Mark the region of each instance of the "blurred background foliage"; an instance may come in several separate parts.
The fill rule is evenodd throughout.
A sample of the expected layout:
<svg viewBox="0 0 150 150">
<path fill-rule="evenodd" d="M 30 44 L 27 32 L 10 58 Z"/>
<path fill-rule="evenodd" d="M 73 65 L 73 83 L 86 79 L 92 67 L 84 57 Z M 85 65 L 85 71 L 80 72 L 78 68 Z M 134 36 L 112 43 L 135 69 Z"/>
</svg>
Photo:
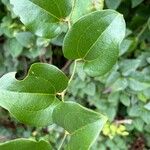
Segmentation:
<svg viewBox="0 0 150 150">
<path fill-rule="evenodd" d="M 150 150 L 150 0 L 105 0 L 104 8 L 115 9 L 124 15 L 127 25 L 126 37 L 122 43 L 120 49 L 120 56 L 117 63 L 111 71 L 104 76 L 95 78 L 90 78 L 82 71 L 82 63 L 78 62 L 75 77 L 70 86 L 65 100 L 75 101 L 89 108 L 102 113 L 108 116 L 109 120 L 105 126 L 102 133 L 97 140 L 91 149 L 94 150 Z M 41 62 L 53 64 L 59 67 L 67 74 L 71 74 L 73 65 L 72 62 L 67 60 L 63 57 L 62 48 L 63 39 L 66 31 L 54 39 L 46 39 L 38 37 L 29 31 L 25 27 L 14 14 L 8 0 L 1 0 L 0 3 L 0 76 L 8 72 L 17 71 L 17 77 L 21 79 L 25 76 L 30 65 L 35 62 Z M 14 138 L 25 137 L 39 139 L 43 138 L 48 139 L 55 149 L 57 149 L 64 134 L 64 130 L 58 126 L 54 125 L 43 128 L 37 128 L 25 125 L 20 123 L 9 114 L 4 109 L 0 108 L 0 142 L 6 141 Z"/>
</svg>

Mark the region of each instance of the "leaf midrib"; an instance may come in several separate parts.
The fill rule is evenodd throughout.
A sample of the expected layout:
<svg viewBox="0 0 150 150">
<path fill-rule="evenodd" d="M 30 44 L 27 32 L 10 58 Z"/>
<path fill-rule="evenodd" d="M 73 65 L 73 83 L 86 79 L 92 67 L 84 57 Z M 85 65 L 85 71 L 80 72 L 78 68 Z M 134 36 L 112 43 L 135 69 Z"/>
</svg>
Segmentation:
<svg viewBox="0 0 150 150">
<path fill-rule="evenodd" d="M 77 51 L 79 58 L 82 58 L 83 60 L 84 56 L 83 59 L 80 55 L 79 50 L 79 44 L 78 44 L 80 40 L 84 35 L 84 32 L 85 34 L 87 30 L 94 24 L 96 23 L 94 22 L 90 24 L 80 36 L 77 42 Z M 86 15 L 80 18 L 84 18 L 89 15 Z M 90 14 L 96 13 L 94 12 Z M 107 17 L 109 15 L 104 16 Z"/>
<path fill-rule="evenodd" d="M 102 36 L 103 35 L 105 34 L 105 31 L 106 33 L 109 28 L 120 15 L 121 14 L 117 14 L 117 15 L 114 19 L 109 25 L 109 26 L 106 27 L 108 28 L 104 29 L 106 30 L 102 32 L 102 33 L 97 39 L 91 46 L 89 50 L 87 52 L 83 58 L 84 59 L 95 45 L 97 42 Z M 92 60 L 89 61 L 93 61 L 99 58 L 99 55 L 98 57 Z M 86 59 L 85 61 L 87 61 Z"/>
<path fill-rule="evenodd" d="M 85 125 L 80 128 L 79 128 L 70 134 L 70 136 L 72 136 L 77 133 L 77 132 L 81 130 L 81 131 L 87 127 L 88 126 L 93 124 L 97 122 L 102 122 L 100 121 L 104 120 L 104 118 L 98 118 L 97 120 L 89 123 Z"/>
<path fill-rule="evenodd" d="M 60 18 L 59 18 L 53 14 L 42 7 L 33 2 L 32 2 L 29 0 L 27 1 L 29 2 L 36 6 L 37 7 L 38 7 L 47 13 L 51 16 L 59 21 L 60 21 Z"/>
</svg>

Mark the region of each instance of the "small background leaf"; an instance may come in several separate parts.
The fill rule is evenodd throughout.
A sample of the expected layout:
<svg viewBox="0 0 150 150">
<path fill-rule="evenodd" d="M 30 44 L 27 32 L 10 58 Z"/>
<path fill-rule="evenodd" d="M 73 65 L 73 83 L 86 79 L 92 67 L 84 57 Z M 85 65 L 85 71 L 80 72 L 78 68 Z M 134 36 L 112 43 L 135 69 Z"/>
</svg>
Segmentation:
<svg viewBox="0 0 150 150">
<path fill-rule="evenodd" d="M 137 6 L 145 0 L 131 0 L 132 4 L 132 8 L 133 8 Z"/>
<path fill-rule="evenodd" d="M 108 8 L 113 9 L 117 9 L 121 3 L 122 0 L 105 0 L 105 2 Z"/>
</svg>

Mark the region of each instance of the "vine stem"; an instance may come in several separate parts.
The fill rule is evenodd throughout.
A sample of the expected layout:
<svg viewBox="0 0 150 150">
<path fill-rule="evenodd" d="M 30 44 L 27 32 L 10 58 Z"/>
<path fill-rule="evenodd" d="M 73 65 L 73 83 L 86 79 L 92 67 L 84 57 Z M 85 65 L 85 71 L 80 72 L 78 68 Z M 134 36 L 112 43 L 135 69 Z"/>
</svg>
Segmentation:
<svg viewBox="0 0 150 150">
<path fill-rule="evenodd" d="M 139 40 L 142 34 L 143 34 L 147 27 L 147 22 L 143 27 L 142 29 L 137 36 L 138 41 Z"/>
<path fill-rule="evenodd" d="M 72 74 L 68 82 L 68 86 L 69 86 L 75 75 L 77 64 L 77 62 L 81 60 L 82 59 L 77 59 L 74 61 L 74 65 Z M 63 103 L 65 100 L 64 99 L 67 89 L 67 87 L 62 93 L 58 93 L 58 95 L 60 95 Z"/>
<path fill-rule="evenodd" d="M 122 124 L 132 124 L 132 121 L 134 121 L 130 119 L 126 119 L 124 120 L 116 120 L 115 122 L 117 125 Z"/>
<path fill-rule="evenodd" d="M 73 79 L 75 75 L 77 65 L 77 62 L 81 60 L 82 59 L 76 59 L 74 62 L 73 71 L 71 76 L 68 82 L 68 87 L 69 85 Z M 62 150 L 61 149 L 66 138 L 68 134 L 68 133 L 66 130 L 65 133 L 61 143 L 59 146 L 58 150 Z M 66 101 L 64 99 L 67 89 L 67 87 L 62 93 L 58 93 L 58 95 L 60 95 L 62 99 L 62 102 Z"/>
<path fill-rule="evenodd" d="M 66 131 L 61 142 L 58 148 L 58 150 L 62 150 L 61 149 L 64 143 L 67 136 L 67 135 Z"/>
<path fill-rule="evenodd" d="M 77 64 L 77 62 L 80 60 L 78 59 L 74 61 L 74 65 L 73 69 L 72 74 L 68 82 L 68 86 L 70 84 L 73 79 L 75 75 Z"/>
</svg>

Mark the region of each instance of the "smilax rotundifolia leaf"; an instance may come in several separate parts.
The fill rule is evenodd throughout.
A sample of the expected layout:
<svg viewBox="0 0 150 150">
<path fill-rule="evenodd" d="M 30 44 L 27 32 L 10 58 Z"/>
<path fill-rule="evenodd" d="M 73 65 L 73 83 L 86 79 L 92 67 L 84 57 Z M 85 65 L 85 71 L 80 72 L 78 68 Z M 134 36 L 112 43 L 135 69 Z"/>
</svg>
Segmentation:
<svg viewBox="0 0 150 150">
<path fill-rule="evenodd" d="M 99 113 L 97 113 L 86 108 L 85 108 L 78 104 L 73 102 L 64 102 L 64 103 L 57 104 L 59 105 L 54 109 L 52 116 L 53 114 L 53 119 L 55 123 L 62 127 L 69 133 L 70 139 L 67 145 L 67 150 L 88 150 L 95 141 L 99 135 L 107 120 L 107 118 Z"/>
<path fill-rule="evenodd" d="M 52 38 L 60 34 L 63 27 L 61 20 L 65 19 L 70 13 L 72 8 L 72 4 L 70 0 L 10 0 L 10 2 L 13 6 L 13 9 L 16 15 L 18 15 L 25 26 L 39 36 L 48 38 Z"/>
<path fill-rule="evenodd" d="M 0 106 L 6 109 L 15 117 L 20 121 L 24 123 L 31 124 L 35 126 L 44 126 L 53 123 L 52 119 L 52 115 L 53 109 L 61 102 L 56 98 L 56 94 L 63 91 L 67 87 L 68 83 L 68 79 L 63 72 L 62 72 L 56 67 L 52 65 L 39 63 L 37 63 L 32 65 L 26 78 L 22 80 L 18 80 L 14 77 L 16 73 L 12 72 L 5 75 L 0 79 Z"/>
<path fill-rule="evenodd" d="M 15 73 L 9 73 L 3 76 L 0 80 L 0 106 L 6 109 L 15 117 L 20 121 L 24 123 L 30 124 L 36 126 L 40 126 L 42 127 L 54 123 L 62 127 L 69 133 L 70 139 L 67 145 L 67 150 L 73 150 L 80 149 L 85 150 L 89 148 L 95 141 L 107 120 L 107 118 L 99 113 L 90 110 L 85 108 L 78 104 L 73 102 L 64 102 L 60 101 L 56 98 L 56 94 L 61 92 L 65 90 L 68 85 L 68 78 L 59 69 L 52 65 L 40 63 L 37 63 L 32 65 L 25 79 L 21 80 L 17 80 L 15 77 Z M 21 140 L 11 141 L 0 145 L 1 150 L 6 150 L 11 146 L 14 148 L 22 143 L 25 148 L 29 147 L 30 149 L 34 145 L 40 146 L 40 143 L 36 143 L 31 141 Z"/>
<path fill-rule="evenodd" d="M 91 76 L 96 76 L 103 75 L 109 71 L 113 66 L 116 62 L 118 57 L 119 51 L 119 47 L 125 35 L 125 22 L 122 15 L 119 13 L 113 10 L 104 10 L 102 11 L 97 11 L 87 15 L 78 20 L 70 29 L 67 34 L 64 41 L 63 47 L 63 51 L 66 58 L 74 60 L 77 59 L 82 59 L 84 62 L 84 67 L 83 67 L 86 73 Z"/>
</svg>

